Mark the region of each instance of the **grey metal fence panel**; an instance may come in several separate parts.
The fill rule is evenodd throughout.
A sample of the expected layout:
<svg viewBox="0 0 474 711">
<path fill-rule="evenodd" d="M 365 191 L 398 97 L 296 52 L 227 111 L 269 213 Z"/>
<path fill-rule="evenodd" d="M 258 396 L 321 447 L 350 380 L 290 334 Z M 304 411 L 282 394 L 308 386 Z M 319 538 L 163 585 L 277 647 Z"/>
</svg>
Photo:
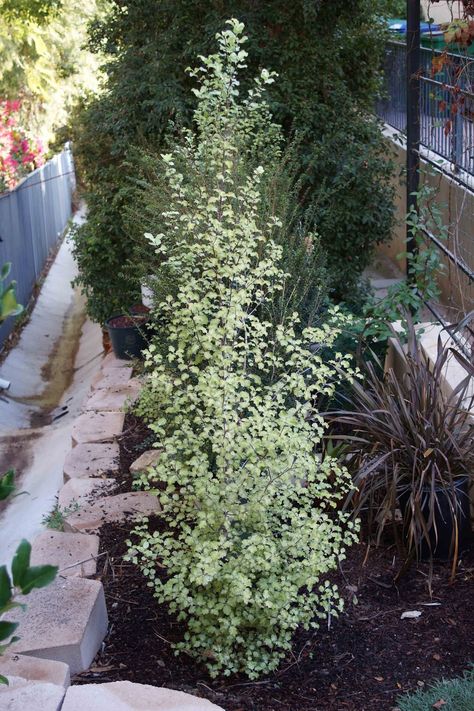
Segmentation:
<svg viewBox="0 0 474 711">
<path fill-rule="evenodd" d="M 452 163 L 454 169 L 474 175 L 474 63 L 472 57 L 458 54 L 448 53 L 440 68 L 433 67 L 433 58 L 440 57 L 442 53 L 433 49 L 421 48 L 420 97 L 421 101 L 420 124 L 422 145 Z M 380 118 L 403 133 L 406 128 L 406 46 L 403 42 L 392 41 L 387 44 L 384 65 L 384 96 L 377 102 L 376 111 Z"/>
<path fill-rule="evenodd" d="M 20 303 L 27 304 L 49 256 L 63 233 L 72 212 L 72 194 L 75 187 L 74 164 L 70 147 L 66 146 L 64 150 L 25 178 L 14 190 L 0 195 L 0 266 L 6 262 L 12 262 L 11 278 L 17 281 L 17 298 Z M 8 319 L 0 328 L 0 350 L 14 326 L 14 319 Z"/>
<path fill-rule="evenodd" d="M 384 60 L 384 88 L 383 95 L 377 103 L 376 108 L 378 116 L 387 123 L 400 131 L 406 131 L 406 125 L 407 100 L 406 93 L 406 45 L 396 42 L 391 42 L 387 44 Z"/>
</svg>

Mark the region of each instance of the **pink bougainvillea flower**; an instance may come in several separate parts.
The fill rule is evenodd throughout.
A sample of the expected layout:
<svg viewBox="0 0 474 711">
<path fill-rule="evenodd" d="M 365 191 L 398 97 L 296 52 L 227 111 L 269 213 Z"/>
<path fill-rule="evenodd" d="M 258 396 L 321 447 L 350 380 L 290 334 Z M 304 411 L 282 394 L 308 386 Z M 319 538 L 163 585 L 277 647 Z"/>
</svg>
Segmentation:
<svg viewBox="0 0 474 711">
<path fill-rule="evenodd" d="M 28 137 L 27 132 L 21 127 L 19 112 L 21 105 L 19 100 L 0 100 L 0 192 L 14 188 L 20 179 L 36 168 L 44 164 L 44 147 L 39 139 Z"/>
</svg>

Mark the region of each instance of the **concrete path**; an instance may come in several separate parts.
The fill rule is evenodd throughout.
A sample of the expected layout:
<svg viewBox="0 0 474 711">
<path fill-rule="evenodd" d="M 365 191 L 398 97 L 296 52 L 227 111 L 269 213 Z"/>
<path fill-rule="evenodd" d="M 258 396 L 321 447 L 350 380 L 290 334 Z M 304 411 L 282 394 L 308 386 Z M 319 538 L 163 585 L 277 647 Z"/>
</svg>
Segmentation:
<svg viewBox="0 0 474 711">
<path fill-rule="evenodd" d="M 29 322 L 24 329 L 19 342 L 0 366 L 0 376 L 11 381 L 10 390 L 0 393 L 0 474 L 10 468 L 15 468 L 17 485 L 21 495 L 0 504 L 0 564 L 9 561 L 21 538 L 33 539 L 43 528 L 42 519 L 54 506 L 56 496 L 63 483 L 63 468 L 64 460 L 71 447 L 71 428 L 94 378 L 102 355 L 102 341 L 100 328 L 89 321 L 85 313 L 85 300 L 79 292 L 70 285 L 77 272 L 69 244 L 65 241 L 62 245 L 45 281 Z M 85 217 L 79 212 L 74 219 L 77 223 Z"/>
</svg>

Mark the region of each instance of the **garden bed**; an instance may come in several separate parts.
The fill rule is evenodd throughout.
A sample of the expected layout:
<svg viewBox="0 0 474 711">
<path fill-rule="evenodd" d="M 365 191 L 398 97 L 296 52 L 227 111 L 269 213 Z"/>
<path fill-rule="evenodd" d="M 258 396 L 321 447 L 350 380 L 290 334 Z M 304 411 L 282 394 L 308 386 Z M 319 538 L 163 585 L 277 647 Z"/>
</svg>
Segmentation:
<svg viewBox="0 0 474 711">
<path fill-rule="evenodd" d="M 398 694 L 413 690 L 433 680 L 459 675 L 474 659 L 474 550 L 459 563 L 455 584 L 449 584 L 449 567 L 435 566 L 432 600 L 427 591 L 427 568 L 413 566 L 395 587 L 392 581 L 399 564 L 394 548 L 386 548 L 371 552 L 364 565 L 367 551 L 365 545 L 354 546 L 335 577 L 346 603 L 344 615 L 319 631 L 299 632 L 295 637 L 292 653 L 282 662 L 278 671 L 256 682 L 240 677 L 212 680 L 204 667 L 185 655 L 175 657 L 171 644 L 183 635 L 185 626 L 169 615 L 166 605 L 158 605 L 140 572 L 134 565 L 122 561 L 131 525 L 108 524 L 101 531 L 102 561 L 99 575 L 104 585 L 110 621 L 110 631 L 103 648 L 90 670 L 75 678 L 74 684 L 123 680 L 169 687 L 208 698 L 228 711 L 317 711 L 321 710 L 380 711 L 393 709 Z M 124 491 L 132 485 L 127 466 L 142 453 L 140 447 L 149 432 L 135 418 L 127 416 L 121 445 L 122 465 L 120 488 Z M 417 609 L 423 613 L 416 619 L 400 619 L 402 612 Z"/>
</svg>

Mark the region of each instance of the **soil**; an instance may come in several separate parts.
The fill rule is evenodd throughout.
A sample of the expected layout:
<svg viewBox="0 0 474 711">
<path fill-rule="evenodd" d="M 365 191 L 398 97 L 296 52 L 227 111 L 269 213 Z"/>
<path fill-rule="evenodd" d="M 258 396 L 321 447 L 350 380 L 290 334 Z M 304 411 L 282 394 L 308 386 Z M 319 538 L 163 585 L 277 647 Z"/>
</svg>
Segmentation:
<svg viewBox="0 0 474 711">
<path fill-rule="evenodd" d="M 207 698 L 227 711 L 389 711 L 396 707 L 396 698 L 402 693 L 422 687 L 432 681 L 459 675 L 474 659 L 474 548 L 458 563 L 454 583 L 450 583 L 450 571 L 447 565 L 434 566 L 433 595 L 429 597 L 426 565 L 413 565 L 395 585 L 394 578 L 401 564 L 395 549 L 389 546 L 367 552 L 365 543 L 354 546 L 334 577 L 345 600 L 345 613 L 319 630 L 296 632 L 292 651 L 276 672 L 253 683 L 241 676 L 212 680 L 203 665 L 185 655 L 175 656 L 172 646 L 184 634 L 184 625 L 171 616 L 165 606 L 157 603 L 136 566 L 122 561 L 131 525 L 106 525 L 101 529 L 102 567 L 98 576 L 104 584 L 110 621 L 110 632 L 91 669 L 74 679 L 74 684 L 125 680 L 173 688 Z M 128 415 L 121 448 L 122 471 L 119 480 L 120 489 L 129 489 L 132 481 L 127 467 L 151 443 L 150 432 L 135 418 Z M 418 618 L 401 619 L 402 612 L 416 610 L 422 613 Z"/>
<path fill-rule="evenodd" d="M 120 315 L 112 318 L 108 320 L 107 325 L 109 327 L 120 329 L 123 328 L 132 328 L 144 324 L 146 320 L 146 315 L 144 314 L 137 315 L 132 316 Z"/>
<path fill-rule="evenodd" d="M 148 314 L 150 311 L 150 309 L 142 303 L 137 303 L 130 308 L 130 312 L 132 315 L 139 314 Z"/>
</svg>

